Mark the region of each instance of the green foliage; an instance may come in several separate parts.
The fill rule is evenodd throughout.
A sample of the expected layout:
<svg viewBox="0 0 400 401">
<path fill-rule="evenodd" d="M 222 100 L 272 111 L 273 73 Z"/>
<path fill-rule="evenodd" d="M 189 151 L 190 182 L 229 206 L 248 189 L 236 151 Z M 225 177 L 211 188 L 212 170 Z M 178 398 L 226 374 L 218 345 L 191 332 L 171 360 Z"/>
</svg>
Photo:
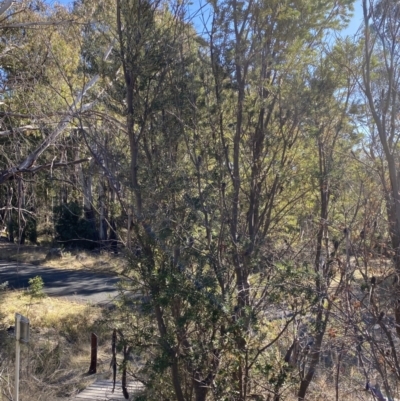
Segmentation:
<svg viewBox="0 0 400 401">
<path fill-rule="evenodd" d="M 36 244 L 38 235 L 37 230 L 37 223 L 36 218 L 30 214 L 22 216 L 21 223 L 22 227 L 19 226 L 18 221 L 18 217 L 16 213 L 13 213 L 12 217 L 9 221 L 7 227 L 9 235 L 12 241 L 17 240 L 21 233 L 21 244 L 24 244 L 26 237 L 31 243 Z"/>
<path fill-rule="evenodd" d="M 73 247 L 78 247 L 92 249 L 96 247 L 97 233 L 94 226 L 93 221 L 90 221 L 84 218 L 83 207 L 76 202 L 74 201 L 61 205 L 54 208 L 55 229 L 57 234 L 56 240 L 68 246 Z"/>
<path fill-rule="evenodd" d="M 7 228 L 7 233 L 8 231 L 10 241 L 13 242 L 16 237 L 17 239 L 19 235 L 18 224 L 15 218 L 13 217 L 8 221 Z"/>
<path fill-rule="evenodd" d="M 25 230 L 25 234 L 30 242 L 31 243 L 36 244 L 38 236 L 37 229 L 37 223 L 36 219 L 32 218 L 28 218 L 26 224 Z"/>
<path fill-rule="evenodd" d="M 43 298 L 46 296 L 43 289 L 44 289 L 44 284 L 43 279 L 39 276 L 35 276 L 34 278 L 30 278 L 28 282 L 29 282 L 29 286 L 27 291 L 27 295 L 28 295 L 32 298 Z"/>
<path fill-rule="evenodd" d="M 330 342 L 324 337 L 332 322 L 350 321 L 341 309 L 330 315 L 331 305 L 340 305 L 356 279 L 354 272 L 345 275 L 343 227 L 366 229 L 362 241 L 353 238 L 351 245 L 357 255 L 362 247 L 382 247 L 387 231 L 374 224 L 386 213 L 384 196 L 375 178 L 387 176 L 379 147 L 373 147 L 360 132 L 360 122 L 368 121 L 362 97 L 354 91 L 364 79 L 358 74 L 364 47 L 348 40 L 335 40 L 327 37 L 347 21 L 353 0 L 333 1 L 289 0 L 253 1 L 213 0 L 209 3 L 210 29 L 199 36 L 184 14 L 184 6 L 170 7 L 146 0 L 75 1 L 72 15 L 80 22 L 75 41 L 67 41 L 70 30 L 61 26 L 23 34 L 14 32 L 17 42 L 15 63 L 11 49 L 4 57 L 4 71 L 12 78 L 25 77 L 27 83 L 3 98 L 13 115 L 4 119 L 4 130 L 27 124 L 32 106 L 37 104 L 40 116 L 47 105 L 57 112 L 41 120 L 41 128 L 22 138 L 2 136 L 0 143 L 6 149 L 38 148 L 43 137 L 48 138 L 65 101 L 69 103 L 82 75 L 87 83 L 97 73 L 102 79 L 86 96 L 94 112 L 76 116 L 84 130 L 68 130 L 55 145 L 56 154 L 69 161 L 91 154 L 90 165 L 56 168 L 58 159 L 42 154 L 35 162 L 53 166 L 45 183 L 37 179 L 35 206 L 59 204 L 53 210 L 57 240 L 67 246 L 94 247 L 99 236 L 95 225 L 100 226 L 102 239 L 110 226 L 116 230 L 107 240 L 126 242 L 130 259 L 120 289 L 139 298 L 121 296 L 113 322 L 125 332 L 118 349 L 127 344 L 144 362 L 134 374 L 146 378 L 147 399 L 230 400 L 258 399 L 267 392 L 279 395 L 291 392 L 302 382 L 308 388 Z M 36 239 L 36 221 L 27 219 L 24 233 L 33 243 Z M 378 51 L 371 59 L 372 78 L 379 78 L 380 59 Z M 12 195 L 0 190 L 0 198 L 16 206 L 16 186 Z M 295 344 L 299 337 L 322 334 L 310 344 Z M 14 215 L 9 230 L 17 238 L 19 228 Z M 378 81 L 373 104 L 385 93 Z M 29 69 L 34 54 L 43 68 Z M 104 51 L 113 42 L 110 58 L 104 59 Z M 72 342 L 79 330 L 65 331 Z M 83 197 L 94 209 L 83 210 Z M 369 265 L 366 259 L 364 277 L 367 283 Z M 364 283 L 356 286 L 365 292 L 370 288 Z M 53 99 L 48 87 L 53 87 L 58 95 Z M 393 133 L 393 153 L 399 147 Z M 10 165 L 6 153 L 0 163 Z M 371 130 L 372 143 L 377 141 L 375 130 Z M 179 386 L 185 397 L 178 396 Z M 43 58 L 49 48 L 51 56 Z"/>
</svg>

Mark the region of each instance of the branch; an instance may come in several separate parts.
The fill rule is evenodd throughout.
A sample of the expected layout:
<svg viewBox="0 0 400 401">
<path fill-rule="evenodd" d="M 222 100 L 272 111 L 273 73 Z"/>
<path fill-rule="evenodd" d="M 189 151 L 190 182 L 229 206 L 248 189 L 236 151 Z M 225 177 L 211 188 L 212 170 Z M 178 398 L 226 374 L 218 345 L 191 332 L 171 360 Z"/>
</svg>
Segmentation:
<svg viewBox="0 0 400 401">
<path fill-rule="evenodd" d="M 0 211 L 9 210 L 13 210 L 20 211 L 24 213 L 28 214 L 32 216 L 35 216 L 35 213 L 32 212 L 25 209 L 21 209 L 17 207 L 11 206 L 8 206 L 0 208 Z"/>
<path fill-rule="evenodd" d="M 82 163 L 89 161 L 93 158 L 90 157 L 82 159 L 76 160 L 69 162 L 49 163 L 43 165 L 33 166 L 31 168 L 27 169 L 20 170 L 17 172 L 22 173 L 30 173 L 34 174 L 38 172 L 39 171 L 50 168 L 55 169 L 53 168 L 65 167 Z"/>
<path fill-rule="evenodd" d="M 0 7 L 0 15 L 4 14 L 11 6 L 13 2 L 13 0 L 6 0 Z"/>
<path fill-rule="evenodd" d="M 0 172 L 0 185 L 19 172 L 31 172 L 31 168 L 35 162 L 46 149 L 55 143 L 57 139 L 75 117 L 81 113 L 91 109 L 97 102 L 96 101 L 86 104 L 82 104 L 83 99 L 86 94 L 97 82 L 100 78 L 100 74 L 96 74 L 83 88 L 80 92 L 78 92 L 68 112 L 55 129 L 35 150 L 16 166 Z M 103 60 L 106 60 L 110 54 L 115 42 L 115 40 L 106 50 Z"/>
<path fill-rule="evenodd" d="M 33 125 L 27 125 L 25 126 L 24 126 L 5 131 L 0 131 L 0 137 L 3 136 L 7 136 L 12 134 L 16 132 L 22 132 L 29 131 L 37 130 L 41 129 L 37 126 Z"/>
<path fill-rule="evenodd" d="M 383 395 L 378 384 L 375 385 L 375 387 L 369 385 L 369 383 L 367 383 L 366 388 L 368 392 L 368 390 L 372 393 L 373 397 L 378 399 L 378 401 L 386 401 L 386 399 Z"/>
<path fill-rule="evenodd" d="M 50 117 L 61 114 L 59 113 L 49 113 L 45 115 L 26 114 L 13 112 L 11 111 L 0 111 L 0 117 L 10 117 L 27 118 L 32 119 L 32 118 L 37 120 L 37 119 L 46 117 Z M 0 102 L 0 106 L 5 104 L 4 102 Z"/>
<path fill-rule="evenodd" d="M 15 175 L 27 173 L 34 174 L 42 170 L 50 168 L 52 169 L 62 167 L 66 167 L 72 165 L 83 163 L 91 160 L 91 157 L 77 160 L 69 162 L 49 163 L 42 165 L 35 165 L 28 168 L 20 169 L 14 167 L 8 170 L 0 176 L 0 184 L 2 184 L 6 181 L 12 179 Z"/>
<path fill-rule="evenodd" d="M 40 22 L 33 22 L 17 23 L 5 25 L 5 24 L 0 25 L 0 29 L 19 28 L 26 28 L 40 26 L 59 26 L 59 25 L 72 23 L 75 21 L 73 20 L 66 20 L 64 21 L 56 21 L 44 22 L 46 21 Z"/>
</svg>

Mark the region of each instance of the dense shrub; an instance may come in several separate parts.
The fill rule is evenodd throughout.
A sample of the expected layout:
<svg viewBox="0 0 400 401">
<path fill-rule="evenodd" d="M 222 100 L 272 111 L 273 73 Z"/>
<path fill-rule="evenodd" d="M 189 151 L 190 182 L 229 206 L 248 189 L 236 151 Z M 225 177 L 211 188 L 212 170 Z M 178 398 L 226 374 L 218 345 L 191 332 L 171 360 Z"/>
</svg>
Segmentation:
<svg viewBox="0 0 400 401">
<path fill-rule="evenodd" d="M 83 207 L 74 201 L 61 205 L 54 208 L 54 216 L 56 235 L 56 240 L 63 243 L 67 246 L 91 249 L 95 248 L 97 245 L 97 231 L 93 220 L 89 220 L 84 217 Z"/>
<path fill-rule="evenodd" d="M 24 245 L 26 238 L 32 243 L 37 243 L 37 224 L 36 219 L 30 216 L 25 216 L 25 220 L 24 222 L 25 226 L 21 234 L 21 238 L 20 243 Z M 18 222 L 18 217 L 14 214 L 12 218 L 8 223 L 7 228 L 9 239 L 12 243 L 14 240 L 18 240 L 19 236 L 19 230 L 20 230 Z"/>
<path fill-rule="evenodd" d="M 27 221 L 25 229 L 23 234 L 27 237 L 30 242 L 36 244 L 38 235 L 37 232 L 37 223 L 36 219 L 30 218 Z"/>
</svg>

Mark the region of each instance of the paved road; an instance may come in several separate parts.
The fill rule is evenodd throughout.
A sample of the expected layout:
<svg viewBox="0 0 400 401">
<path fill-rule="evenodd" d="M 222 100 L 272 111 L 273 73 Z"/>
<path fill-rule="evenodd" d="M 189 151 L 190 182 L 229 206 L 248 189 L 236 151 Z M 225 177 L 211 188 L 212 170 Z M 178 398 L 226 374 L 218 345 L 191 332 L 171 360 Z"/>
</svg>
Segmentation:
<svg viewBox="0 0 400 401">
<path fill-rule="evenodd" d="M 119 278 L 108 275 L 94 273 L 81 270 L 63 270 L 47 267 L 37 266 L 12 262 L 0 261 L 0 283 L 7 281 L 9 288 L 16 289 L 20 289 L 27 288 L 29 279 L 36 276 L 41 276 L 44 282 L 44 289 L 47 295 L 52 296 L 66 298 L 77 301 L 91 302 L 97 304 L 109 304 L 118 294 L 116 287 Z"/>
</svg>

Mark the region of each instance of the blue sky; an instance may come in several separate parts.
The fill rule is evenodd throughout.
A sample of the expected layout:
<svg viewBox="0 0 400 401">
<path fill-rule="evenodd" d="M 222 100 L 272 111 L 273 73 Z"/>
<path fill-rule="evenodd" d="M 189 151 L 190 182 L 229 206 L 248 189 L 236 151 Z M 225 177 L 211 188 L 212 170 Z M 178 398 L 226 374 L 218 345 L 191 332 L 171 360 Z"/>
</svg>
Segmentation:
<svg viewBox="0 0 400 401">
<path fill-rule="evenodd" d="M 362 0 L 356 0 L 354 6 L 354 14 L 352 19 L 348 27 L 348 28 L 343 31 L 343 35 L 347 35 L 351 36 L 355 34 L 359 28 L 362 22 L 363 18 L 362 4 Z"/>
<path fill-rule="evenodd" d="M 355 11 L 352 19 L 348 27 L 342 33 L 343 36 L 348 35 L 352 36 L 356 33 L 361 24 L 363 16 L 362 9 L 362 0 L 356 0 L 354 6 Z M 206 0 L 191 0 L 193 4 L 190 8 L 195 11 L 199 6 L 201 4 L 205 4 Z M 67 5 L 72 3 L 72 0 L 58 0 L 59 3 Z M 52 2 L 51 0 L 48 2 Z"/>
</svg>

